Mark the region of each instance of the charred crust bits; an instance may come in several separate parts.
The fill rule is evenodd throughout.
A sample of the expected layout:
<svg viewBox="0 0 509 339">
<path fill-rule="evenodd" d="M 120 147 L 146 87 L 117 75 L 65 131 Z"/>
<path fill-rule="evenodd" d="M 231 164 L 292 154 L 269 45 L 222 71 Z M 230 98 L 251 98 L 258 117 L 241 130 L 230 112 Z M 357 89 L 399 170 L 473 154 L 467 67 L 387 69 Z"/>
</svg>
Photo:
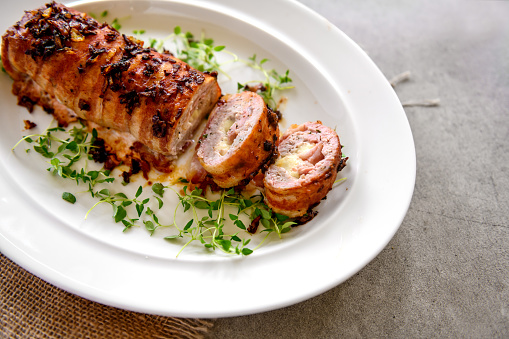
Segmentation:
<svg viewBox="0 0 509 339">
<path fill-rule="evenodd" d="M 122 58 L 117 62 L 108 64 L 101 66 L 101 73 L 106 79 L 106 85 L 103 91 L 103 95 L 109 86 L 111 91 L 116 92 L 121 91 L 120 98 L 121 103 L 126 105 L 127 113 L 131 114 L 135 107 L 136 107 L 140 104 L 139 96 L 136 90 L 127 90 L 125 83 L 122 78 L 122 74 L 128 70 L 131 65 L 131 59 L 135 57 L 137 54 L 144 53 L 149 53 L 152 49 L 146 49 L 125 35 L 122 35 L 125 45 L 122 50 Z"/>
<path fill-rule="evenodd" d="M 84 99 L 80 99 L 78 105 L 80 109 L 81 110 L 86 111 L 90 111 L 91 107 L 89 103 L 85 100 Z"/>
<path fill-rule="evenodd" d="M 189 75 L 185 77 L 183 79 L 186 83 L 188 85 L 195 83 L 197 84 L 201 84 L 204 82 L 205 78 L 201 73 L 193 69 L 190 69 L 188 73 Z"/>
<path fill-rule="evenodd" d="M 261 219 L 261 215 L 259 215 L 252 221 L 247 229 L 247 233 L 248 232 L 252 234 L 256 233 L 257 230 Z"/>
<path fill-rule="evenodd" d="M 130 181 L 131 172 L 130 174 L 130 172 L 125 171 L 123 172 L 122 173 L 123 180 L 127 185 Z"/>
<path fill-rule="evenodd" d="M 350 158 L 346 157 L 345 158 L 341 158 L 337 169 L 337 172 L 341 171 L 347 164 L 347 160 Z"/>
<path fill-rule="evenodd" d="M 264 162 L 260 167 L 260 171 L 263 173 L 265 173 L 268 169 L 275 161 L 277 158 L 279 154 L 278 153 L 277 147 L 273 147 L 272 151 L 269 155 L 264 161 Z"/>
<path fill-rule="evenodd" d="M 164 93 L 164 89 L 155 85 L 150 87 L 144 89 L 144 90 L 139 92 L 139 95 L 142 96 L 149 98 L 150 98 L 155 102 L 156 99 L 158 95 L 162 95 L 160 94 Z"/>
<path fill-rule="evenodd" d="M 218 76 L 218 72 L 216 71 L 208 72 L 210 71 L 204 71 L 203 73 L 211 76 L 217 79 Z"/>
<path fill-rule="evenodd" d="M 136 158 L 132 158 L 131 160 L 131 164 L 130 169 L 127 173 L 125 170 L 122 174 L 123 179 L 125 183 L 129 183 L 130 181 L 130 177 L 135 174 L 142 172 L 144 177 L 144 178 L 148 180 L 148 173 L 150 169 L 150 167 L 149 163 L 141 159 Z"/>
<path fill-rule="evenodd" d="M 107 81 L 107 85 L 109 85 L 111 90 L 115 92 L 121 88 L 122 72 L 127 71 L 130 66 L 129 60 L 123 59 L 117 62 L 101 66 L 101 73 L 106 77 Z"/>
<path fill-rule="evenodd" d="M 42 103 L 42 107 L 45 112 L 49 114 L 54 114 L 55 110 L 53 107 L 47 104 Z"/>
<path fill-rule="evenodd" d="M 268 105 L 267 107 L 267 115 L 269 123 L 269 125 L 274 126 L 272 127 L 277 127 L 279 119 L 279 117 Z"/>
<path fill-rule="evenodd" d="M 256 93 L 260 91 L 261 92 L 263 92 L 267 90 L 267 89 L 262 83 L 259 83 L 255 84 L 246 84 L 243 89 L 246 91 L 248 91 Z"/>
<path fill-rule="evenodd" d="M 131 164 L 129 172 L 125 171 L 122 174 L 123 179 L 125 183 L 129 183 L 130 181 L 130 177 L 135 174 L 139 173 L 142 169 L 141 162 L 138 160 L 133 158 L 132 160 L 131 158 Z"/>
<path fill-rule="evenodd" d="M 94 161 L 101 163 L 104 163 L 104 168 L 107 170 L 112 170 L 121 163 L 117 158 L 115 154 L 111 152 L 111 150 L 105 143 L 104 139 L 98 138 L 93 141 L 93 147 L 90 148 L 89 153 Z"/>
<path fill-rule="evenodd" d="M 24 122 L 24 126 L 25 130 L 28 130 L 33 128 L 37 126 L 37 124 L 29 120 L 23 120 Z"/>
<path fill-rule="evenodd" d="M 95 20 L 85 15 L 74 14 L 53 2 L 45 5 L 47 7 L 29 12 L 34 16 L 30 20 L 25 23 L 24 27 L 28 30 L 35 40 L 32 44 L 31 48 L 26 51 L 26 54 L 31 56 L 35 61 L 38 56 L 44 60 L 55 53 L 66 49 L 70 47 L 73 41 L 82 41 L 86 35 L 94 35 L 99 27 L 99 23 Z"/>
<path fill-rule="evenodd" d="M 273 143 L 267 140 L 265 141 L 264 142 L 263 147 L 266 152 L 268 152 L 272 151 L 273 147 Z"/>
<path fill-rule="evenodd" d="M 93 147 L 90 148 L 89 153 L 94 161 L 102 163 L 106 161 L 108 156 L 108 152 L 106 150 L 105 142 L 103 139 L 97 138 L 93 143 Z"/>
<path fill-rule="evenodd" d="M 131 59 L 135 57 L 139 54 L 146 53 L 150 53 L 155 50 L 148 48 L 143 48 L 143 46 L 138 43 L 134 38 L 126 36 L 125 34 L 122 34 L 122 38 L 125 44 L 124 48 L 123 49 L 123 59 L 127 60 Z"/>
<path fill-rule="evenodd" d="M 153 65 L 149 63 L 146 63 L 143 71 L 143 75 L 147 77 L 149 77 L 153 74 L 155 73 L 156 69 L 157 68 Z"/>
<path fill-rule="evenodd" d="M 16 103 L 20 106 L 27 108 L 27 109 L 31 114 L 33 111 L 34 105 L 38 104 L 37 103 L 37 101 L 32 100 L 30 97 L 26 96 L 19 96 L 18 99 L 18 103 Z"/>
<path fill-rule="evenodd" d="M 152 132 L 154 137 L 158 138 L 162 138 L 166 136 L 167 130 L 167 122 L 161 119 L 160 112 L 158 109 L 156 114 L 152 116 Z"/>
<path fill-rule="evenodd" d="M 131 90 L 131 91 L 124 93 L 119 96 L 120 102 L 121 104 L 125 104 L 126 105 L 126 109 L 128 114 L 131 115 L 135 108 L 139 106 L 140 104 L 140 97 L 138 93 L 134 90 Z"/>
<path fill-rule="evenodd" d="M 89 65 L 96 61 L 98 56 L 107 51 L 105 48 L 96 48 L 97 46 L 95 47 L 90 45 L 89 48 L 89 55 L 90 55 L 86 62 L 86 65 Z"/>
<path fill-rule="evenodd" d="M 318 213 L 317 211 L 313 211 L 312 208 L 315 206 L 311 207 L 310 208 L 307 212 L 307 213 L 300 217 L 295 218 L 293 221 L 296 222 L 297 225 L 302 225 L 312 220 Z"/>
<path fill-rule="evenodd" d="M 107 42 L 111 42 L 115 40 L 116 40 L 119 35 L 119 33 L 115 31 L 110 31 L 105 34 L 105 39 Z"/>
<path fill-rule="evenodd" d="M 273 111 L 276 115 L 278 119 L 278 121 L 282 119 L 282 114 L 280 110 L 273 110 Z"/>
</svg>

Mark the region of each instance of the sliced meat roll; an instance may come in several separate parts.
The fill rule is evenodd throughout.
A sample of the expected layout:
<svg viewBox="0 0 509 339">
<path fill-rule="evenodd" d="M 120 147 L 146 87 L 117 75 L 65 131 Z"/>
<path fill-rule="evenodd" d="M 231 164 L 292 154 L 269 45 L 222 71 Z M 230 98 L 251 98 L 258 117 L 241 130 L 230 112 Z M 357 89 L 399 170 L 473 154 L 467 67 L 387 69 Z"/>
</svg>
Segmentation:
<svg viewBox="0 0 509 339">
<path fill-rule="evenodd" d="M 224 96 L 218 103 L 212 112 L 206 127 L 200 139 L 196 152 L 198 159 L 205 170 L 210 174 L 217 185 L 224 188 L 236 186 L 245 183 L 253 176 L 268 162 L 272 159 L 276 149 L 279 132 L 277 115 L 267 107 L 262 98 L 256 93 L 246 91 L 238 94 Z"/>
<path fill-rule="evenodd" d="M 220 96 L 220 90 L 215 77 L 198 71 L 169 54 L 159 53 L 153 49 L 143 47 L 143 42 L 121 34 L 107 24 L 101 24 L 87 15 L 53 2 L 41 8 L 26 12 L 22 19 L 8 30 L 2 37 L 2 59 L 5 69 L 14 80 L 17 93 L 27 96 L 19 101 L 41 103 L 40 98 L 50 97 L 74 111 L 78 117 L 96 123 L 101 126 L 128 133 L 155 152 L 174 157 L 191 142 L 193 132 L 204 116 L 210 112 Z M 52 100 L 45 100 L 46 105 L 51 105 Z M 54 107 L 45 107 L 50 110 Z"/>
<path fill-rule="evenodd" d="M 339 138 L 335 131 L 323 125 L 319 122 L 308 122 L 301 125 L 293 125 L 282 136 L 278 147 L 279 155 L 274 164 L 269 167 L 265 174 L 264 180 L 266 203 L 275 212 L 292 217 L 301 217 L 310 209 L 319 203 L 326 195 L 332 187 L 335 180 L 340 163 L 342 153 Z"/>
</svg>

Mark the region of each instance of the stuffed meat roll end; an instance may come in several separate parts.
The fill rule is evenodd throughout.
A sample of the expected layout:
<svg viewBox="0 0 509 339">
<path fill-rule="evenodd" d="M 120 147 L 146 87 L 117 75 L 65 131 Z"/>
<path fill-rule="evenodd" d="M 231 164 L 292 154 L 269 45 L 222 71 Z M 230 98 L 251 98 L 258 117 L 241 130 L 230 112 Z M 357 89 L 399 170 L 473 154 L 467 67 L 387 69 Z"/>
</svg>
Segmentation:
<svg viewBox="0 0 509 339">
<path fill-rule="evenodd" d="M 264 176 L 265 202 L 273 211 L 293 218 L 303 216 L 323 199 L 331 189 L 341 165 L 341 147 L 339 138 L 335 131 L 323 125 L 319 122 L 307 122 L 301 125 L 293 125 L 282 136 L 278 147 L 279 155 L 274 164 L 269 167 Z"/>
<path fill-rule="evenodd" d="M 276 152 L 279 133 L 278 120 L 277 114 L 270 110 L 259 95 L 252 92 L 247 91 L 222 97 L 212 112 L 206 127 L 199 141 L 196 152 L 198 159 L 205 170 L 210 174 L 217 185 L 224 188 L 232 187 L 246 183 L 274 158 Z"/>
</svg>

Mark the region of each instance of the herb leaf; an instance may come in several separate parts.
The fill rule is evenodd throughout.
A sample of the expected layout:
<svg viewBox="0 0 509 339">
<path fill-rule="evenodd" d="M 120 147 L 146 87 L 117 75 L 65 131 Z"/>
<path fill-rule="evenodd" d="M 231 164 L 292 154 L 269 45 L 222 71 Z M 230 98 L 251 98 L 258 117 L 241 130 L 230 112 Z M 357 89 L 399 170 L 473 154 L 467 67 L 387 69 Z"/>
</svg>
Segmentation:
<svg viewBox="0 0 509 339">
<path fill-rule="evenodd" d="M 74 204 L 76 201 L 76 197 L 72 194 L 68 192 L 64 192 L 62 195 L 62 199 L 72 204 Z"/>
</svg>

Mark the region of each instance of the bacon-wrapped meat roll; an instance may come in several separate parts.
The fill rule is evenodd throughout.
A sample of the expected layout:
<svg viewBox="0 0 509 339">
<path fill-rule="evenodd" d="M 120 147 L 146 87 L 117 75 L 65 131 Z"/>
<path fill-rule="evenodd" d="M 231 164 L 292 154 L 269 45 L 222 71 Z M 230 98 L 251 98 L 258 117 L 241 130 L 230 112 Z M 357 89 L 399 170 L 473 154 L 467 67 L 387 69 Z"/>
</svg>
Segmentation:
<svg viewBox="0 0 509 339">
<path fill-rule="evenodd" d="M 206 171 L 210 174 L 217 185 L 224 188 L 231 187 L 246 183 L 265 165 L 272 159 L 276 151 L 279 132 L 277 115 L 267 107 L 262 98 L 256 93 L 247 91 L 232 95 L 227 95 L 221 98 L 212 112 L 206 127 L 199 141 L 196 152 L 198 159 Z"/>
<path fill-rule="evenodd" d="M 323 199 L 332 187 L 341 164 L 341 147 L 339 138 L 335 131 L 323 125 L 319 122 L 307 122 L 301 125 L 293 125 L 282 136 L 278 147 L 279 155 L 274 164 L 271 165 L 265 173 L 264 180 L 266 203 L 275 212 L 292 217 L 301 217 Z"/>
<path fill-rule="evenodd" d="M 107 24 L 101 24 L 87 15 L 53 2 L 41 8 L 26 12 L 22 19 L 7 31 L 2 38 L 2 60 L 5 69 L 14 80 L 14 90 L 19 96 L 20 103 L 27 105 L 41 103 L 48 110 L 53 110 L 60 103 L 74 112 L 79 117 L 102 126 L 131 134 L 135 139 L 152 150 L 171 158 L 180 153 L 190 142 L 192 134 L 205 115 L 210 112 L 220 96 L 220 90 L 215 77 L 198 71 L 169 54 L 160 53 L 150 48 L 144 48 L 142 42 L 119 33 Z M 58 121 L 65 125 L 65 118 Z"/>
</svg>

